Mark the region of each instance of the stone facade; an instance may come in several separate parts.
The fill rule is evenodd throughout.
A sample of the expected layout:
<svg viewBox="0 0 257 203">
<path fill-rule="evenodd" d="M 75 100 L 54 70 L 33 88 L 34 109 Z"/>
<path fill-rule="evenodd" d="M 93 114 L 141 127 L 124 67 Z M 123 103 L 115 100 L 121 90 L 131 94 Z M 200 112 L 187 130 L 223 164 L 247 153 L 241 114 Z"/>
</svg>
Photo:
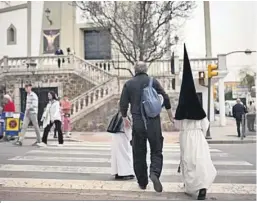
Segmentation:
<svg viewBox="0 0 257 203">
<path fill-rule="evenodd" d="M 23 88 L 26 83 L 31 83 L 36 87 L 50 87 L 54 86 L 51 84 L 59 84 L 59 88 L 61 86 L 62 91 L 61 93 L 59 89 L 59 94 L 62 95 L 68 95 L 69 98 L 72 99 L 80 95 L 81 95 L 81 93 L 86 91 L 92 88 L 94 85 L 78 76 L 72 73 L 64 74 L 55 74 L 33 75 L 7 76 L 0 82 L 5 83 L 6 83 L 6 87 L 7 93 L 11 95 L 13 97 L 15 96 L 14 92 L 17 87 L 19 88 L 23 86 Z"/>
<path fill-rule="evenodd" d="M 85 116 L 74 124 L 73 127 L 73 131 L 86 132 L 105 132 L 112 117 L 117 112 L 118 106 L 117 107 L 118 98 L 114 98 L 109 102 L 106 103 L 102 106 L 101 107 Z M 174 126 L 172 126 L 169 120 L 167 113 L 165 109 L 164 108 L 161 114 L 162 128 L 163 131 L 175 131 L 175 130 Z M 171 103 L 173 112 L 175 113 L 176 108 L 178 101 L 178 94 L 172 94 L 171 99 Z"/>
<path fill-rule="evenodd" d="M 16 111 L 21 111 L 21 100 L 20 89 L 22 86 L 23 88 L 26 83 L 32 83 L 35 88 L 42 87 L 42 88 L 57 87 L 58 89 L 58 95 L 62 97 L 63 95 L 67 95 L 71 100 L 85 92 L 95 86 L 91 83 L 72 73 L 65 73 L 59 74 L 61 73 L 58 74 L 47 74 L 25 75 L 19 75 L 5 76 L 0 82 L 5 85 L 6 83 L 6 90 L 9 95 L 13 98 L 16 108 Z"/>
<path fill-rule="evenodd" d="M 86 115 L 74 124 L 73 123 L 72 129 L 73 127 L 73 131 L 86 132 L 105 132 L 111 119 L 113 115 L 117 112 L 118 108 L 117 101 L 118 103 L 118 98 L 115 98 L 113 99 L 94 111 Z"/>
</svg>

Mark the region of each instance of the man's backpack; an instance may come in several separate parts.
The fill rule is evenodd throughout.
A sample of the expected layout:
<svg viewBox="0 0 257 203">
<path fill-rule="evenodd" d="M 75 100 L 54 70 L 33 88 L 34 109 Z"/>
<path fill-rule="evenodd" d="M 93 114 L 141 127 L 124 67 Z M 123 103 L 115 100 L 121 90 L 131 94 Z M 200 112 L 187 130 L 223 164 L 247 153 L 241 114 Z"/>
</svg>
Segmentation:
<svg viewBox="0 0 257 203">
<path fill-rule="evenodd" d="M 141 102 L 141 110 L 142 116 L 145 122 L 145 127 L 146 125 L 146 121 L 145 117 L 150 118 L 154 118 L 160 114 L 162 109 L 162 104 L 159 96 L 155 89 L 153 87 L 153 79 L 151 76 L 148 86 L 143 89 L 142 97 Z"/>
</svg>

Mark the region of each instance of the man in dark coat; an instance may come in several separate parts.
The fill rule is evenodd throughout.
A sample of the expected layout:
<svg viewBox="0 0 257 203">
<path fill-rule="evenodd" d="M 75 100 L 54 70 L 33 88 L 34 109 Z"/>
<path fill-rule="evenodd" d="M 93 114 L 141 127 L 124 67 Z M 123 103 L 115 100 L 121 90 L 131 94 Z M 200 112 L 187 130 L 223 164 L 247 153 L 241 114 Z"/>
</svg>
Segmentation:
<svg viewBox="0 0 257 203">
<path fill-rule="evenodd" d="M 59 45 L 55 53 L 55 55 L 58 55 L 56 56 L 60 55 L 64 55 L 63 51 L 64 50 L 60 49 Z M 61 60 L 62 59 L 58 58 L 58 68 L 60 68 L 61 64 Z M 64 59 L 62 61 L 64 64 Z"/>
<path fill-rule="evenodd" d="M 241 105 L 241 100 L 239 99 L 237 99 L 237 104 L 234 105 L 232 110 L 233 114 L 233 116 L 236 120 L 237 130 L 238 136 L 239 138 L 241 134 L 240 131 L 240 125 L 242 121 L 242 116 L 246 113 L 246 109 L 242 103 Z"/>
<path fill-rule="evenodd" d="M 163 138 L 162 134 L 161 125 L 160 115 L 154 118 L 148 118 L 147 121 L 146 128 L 142 117 L 141 110 L 141 99 L 142 93 L 144 88 L 148 86 L 150 79 L 147 73 L 147 65 L 143 62 L 138 62 L 135 66 L 135 77 L 126 82 L 123 88 L 120 100 L 120 109 L 125 125 L 129 125 L 129 121 L 127 118 L 127 113 L 129 105 L 130 103 L 131 107 L 131 112 L 133 121 L 132 132 L 132 138 L 133 156 L 134 168 L 135 174 L 137 178 L 140 189 L 146 189 L 148 182 L 147 164 L 146 160 L 147 146 L 147 139 L 150 144 L 151 155 L 150 178 L 154 185 L 154 189 L 158 192 L 162 192 L 162 185 L 159 180 L 161 173 L 163 165 L 163 157 L 162 153 L 163 143 Z M 163 96 L 164 101 L 164 105 L 167 110 L 170 119 L 173 123 L 173 118 L 171 110 L 171 106 L 169 98 L 160 84 L 156 79 L 153 79 L 153 87 L 157 93 Z"/>
</svg>

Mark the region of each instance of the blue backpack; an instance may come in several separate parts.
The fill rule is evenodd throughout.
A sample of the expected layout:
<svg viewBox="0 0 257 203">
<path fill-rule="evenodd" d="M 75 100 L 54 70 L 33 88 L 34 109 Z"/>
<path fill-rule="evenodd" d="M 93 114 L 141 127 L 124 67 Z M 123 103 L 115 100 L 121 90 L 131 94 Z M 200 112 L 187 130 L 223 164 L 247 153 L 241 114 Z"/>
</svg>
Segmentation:
<svg viewBox="0 0 257 203">
<path fill-rule="evenodd" d="M 162 104 L 157 92 L 156 91 L 153 87 L 153 79 L 151 76 L 149 83 L 149 85 L 143 89 L 143 91 L 141 101 L 141 112 L 146 128 L 146 118 L 144 117 L 153 118 L 154 118 L 160 114 L 162 109 Z"/>
</svg>

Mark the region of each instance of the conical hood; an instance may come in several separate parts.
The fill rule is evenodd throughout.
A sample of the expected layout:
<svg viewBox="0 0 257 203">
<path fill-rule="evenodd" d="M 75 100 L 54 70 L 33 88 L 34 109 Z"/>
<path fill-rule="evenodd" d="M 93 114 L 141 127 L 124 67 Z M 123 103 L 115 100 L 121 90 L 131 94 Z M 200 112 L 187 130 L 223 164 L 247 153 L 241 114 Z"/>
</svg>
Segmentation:
<svg viewBox="0 0 257 203">
<path fill-rule="evenodd" d="M 197 95 L 195 87 L 192 73 L 190 63 L 187 52 L 185 44 L 184 45 L 184 56 L 183 71 L 183 75 L 181 88 L 180 92 L 179 103 L 176 111 L 175 118 L 177 120 L 189 119 L 192 120 L 200 120 L 206 117 L 206 115 L 201 105 Z"/>
</svg>

